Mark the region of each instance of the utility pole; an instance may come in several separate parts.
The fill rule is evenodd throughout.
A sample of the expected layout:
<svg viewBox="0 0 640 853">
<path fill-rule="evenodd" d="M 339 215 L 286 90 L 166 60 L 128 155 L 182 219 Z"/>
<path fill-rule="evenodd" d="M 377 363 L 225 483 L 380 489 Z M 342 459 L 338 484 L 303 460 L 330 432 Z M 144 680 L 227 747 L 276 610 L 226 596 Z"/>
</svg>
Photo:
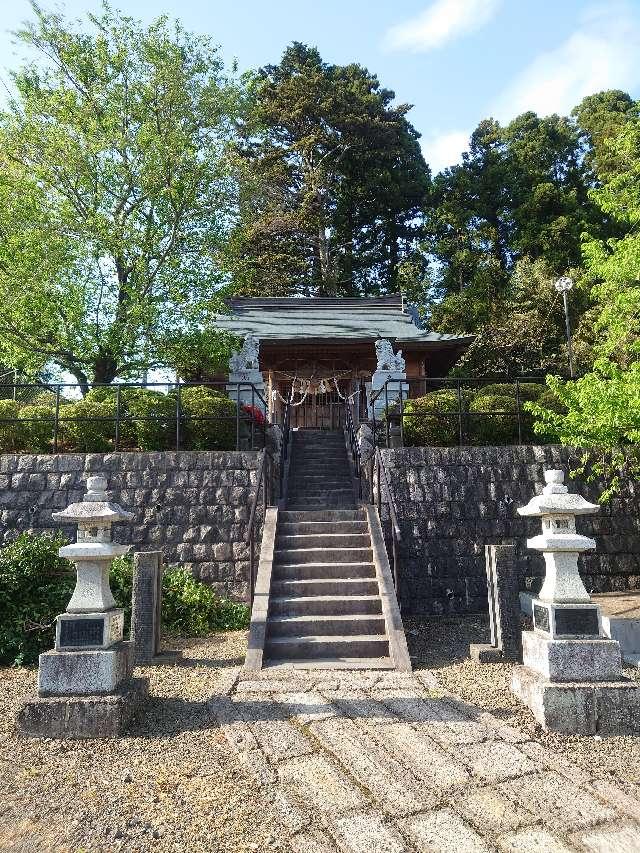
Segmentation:
<svg viewBox="0 0 640 853">
<path fill-rule="evenodd" d="M 574 379 L 574 371 L 572 345 L 572 339 L 569 312 L 568 295 L 573 286 L 573 280 L 567 276 L 563 276 L 556 281 L 554 286 L 557 292 L 562 294 L 564 307 L 567 341 L 570 378 Z"/>
</svg>

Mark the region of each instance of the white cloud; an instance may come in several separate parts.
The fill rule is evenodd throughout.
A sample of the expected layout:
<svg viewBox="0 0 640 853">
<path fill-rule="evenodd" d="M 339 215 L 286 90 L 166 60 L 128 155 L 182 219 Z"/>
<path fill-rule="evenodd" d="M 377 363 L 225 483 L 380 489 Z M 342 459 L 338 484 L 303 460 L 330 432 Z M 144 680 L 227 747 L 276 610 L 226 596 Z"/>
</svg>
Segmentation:
<svg viewBox="0 0 640 853">
<path fill-rule="evenodd" d="M 422 152 L 434 175 L 446 168 L 460 162 L 463 154 L 469 147 L 470 132 L 465 130 L 459 131 L 455 130 L 441 133 L 436 132 L 422 139 Z"/>
<path fill-rule="evenodd" d="M 555 113 L 566 114 L 587 95 L 610 88 L 637 90 L 640 83 L 640 17 L 628 2 L 609 2 L 605 5 L 592 6 L 586 12 L 577 30 L 558 47 L 540 55 L 514 79 L 494 103 L 493 114 L 503 122 L 525 111 L 532 110 L 541 115 Z"/>
<path fill-rule="evenodd" d="M 457 37 L 478 30 L 491 19 L 503 0 L 436 0 L 428 8 L 413 18 L 391 27 L 386 33 L 385 44 L 390 50 L 400 50 L 407 49 L 413 52 L 423 52 L 438 48 Z"/>
</svg>

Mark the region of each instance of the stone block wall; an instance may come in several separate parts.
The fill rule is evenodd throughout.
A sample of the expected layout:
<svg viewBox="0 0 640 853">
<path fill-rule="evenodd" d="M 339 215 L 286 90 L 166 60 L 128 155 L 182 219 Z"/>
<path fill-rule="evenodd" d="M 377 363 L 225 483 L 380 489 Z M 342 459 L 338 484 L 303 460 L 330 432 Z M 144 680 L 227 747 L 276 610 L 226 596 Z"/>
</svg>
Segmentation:
<svg viewBox="0 0 640 853">
<path fill-rule="evenodd" d="M 543 469 L 552 467 L 568 469 L 577 456 L 568 448 L 556 446 L 513 446 L 505 447 L 409 448 L 382 451 L 397 509 L 402 533 L 400 595 L 404 615 L 417 615 L 484 611 L 487 606 L 484 545 L 514 543 L 521 587 L 538 592 L 544 572 L 543 556 L 526 550 L 525 539 L 540 532 L 540 520 L 521 518 L 515 510 L 543 489 Z M 602 508 L 597 516 L 577 519 L 578 530 L 596 539 L 597 551 L 581 557 L 581 571 L 588 591 L 603 592 L 640 588 L 640 485 L 630 482 L 620 496 Z M 596 503 L 602 489 L 577 480 L 566 480 L 571 488 Z M 383 508 L 383 523 L 389 537 L 388 511 Z"/>
<path fill-rule="evenodd" d="M 72 540 L 76 529 L 57 525 L 52 520 L 52 513 L 83 497 L 87 475 L 98 474 L 106 476 L 113 500 L 135 513 L 132 522 L 114 526 L 114 541 L 133 545 L 132 551 L 162 551 L 167 564 L 180 564 L 214 587 L 220 594 L 242 600 L 246 599 L 249 570 L 249 549 L 245 541 L 252 498 L 255 494 L 261 453 L 256 451 L 228 452 L 181 452 L 35 455 L 0 455 L 0 543 L 11 540 L 24 530 L 39 532 L 61 530 Z M 257 554 L 261 537 L 263 513 L 259 500 L 256 527 Z"/>
</svg>

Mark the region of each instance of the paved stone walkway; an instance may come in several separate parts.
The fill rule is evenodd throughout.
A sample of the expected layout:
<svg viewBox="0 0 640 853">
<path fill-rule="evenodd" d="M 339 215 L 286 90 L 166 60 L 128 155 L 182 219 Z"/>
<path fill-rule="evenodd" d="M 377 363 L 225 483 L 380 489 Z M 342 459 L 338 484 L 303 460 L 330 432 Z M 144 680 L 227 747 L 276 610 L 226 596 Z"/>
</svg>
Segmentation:
<svg viewBox="0 0 640 853">
<path fill-rule="evenodd" d="M 268 791 L 295 853 L 418 853 L 486 853 L 498 850 L 513 853 L 628 853 L 640 850 L 640 803 L 607 782 L 592 782 L 587 774 L 481 709 L 444 694 L 426 672 L 408 676 L 394 672 L 267 670 L 257 678 L 231 673 L 224 693 L 211 699 L 212 710 L 240 760 Z"/>
</svg>

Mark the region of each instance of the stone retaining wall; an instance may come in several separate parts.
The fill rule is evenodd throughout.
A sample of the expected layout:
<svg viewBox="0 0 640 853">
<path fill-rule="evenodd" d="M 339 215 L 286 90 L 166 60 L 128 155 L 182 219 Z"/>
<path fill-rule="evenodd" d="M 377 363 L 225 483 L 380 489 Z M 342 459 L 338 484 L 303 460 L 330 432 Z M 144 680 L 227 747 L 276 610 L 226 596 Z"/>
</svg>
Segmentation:
<svg viewBox="0 0 640 853">
<path fill-rule="evenodd" d="M 40 532 L 62 529 L 70 538 L 75 537 L 75 528 L 55 525 L 50 514 L 83 497 L 87 475 L 101 474 L 107 477 L 109 490 L 114 500 L 135 513 L 131 524 L 119 524 L 114 527 L 114 540 L 133 545 L 136 551 L 162 550 L 167 564 L 180 563 L 224 595 L 242 599 L 246 598 L 249 569 L 249 551 L 245 541 L 251 501 L 255 492 L 261 453 L 257 452 L 183 452 L 35 455 L 0 455 L 0 542 L 9 541 L 25 529 Z M 257 553 L 261 537 L 262 509 L 259 503 L 256 533 Z"/>
<path fill-rule="evenodd" d="M 515 543 L 517 567 L 522 587 L 538 591 L 544 572 L 542 555 L 527 551 L 525 539 L 540 532 L 540 521 L 518 517 L 516 509 L 542 490 L 544 469 L 552 466 L 567 469 L 573 457 L 571 449 L 557 446 L 413 448 L 382 451 L 397 507 L 402 535 L 400 596 L 404 615 L 416 615 L 469 612 L 486 609 L 485 544 Z M 598 516 L 578 519 L 578 530 L 597 539 L 597 553 L 583 555 L 580 566 L 588 591 L 601 592 L 640 588 L 640 487 L 629 482 L 624 493 L 603 508 Z M 571 479 L 569 486 L 596 503 L 602 489 Z M 383 510 L 384 521 L 389 535 L 388 514 Z"/>
</svg>

